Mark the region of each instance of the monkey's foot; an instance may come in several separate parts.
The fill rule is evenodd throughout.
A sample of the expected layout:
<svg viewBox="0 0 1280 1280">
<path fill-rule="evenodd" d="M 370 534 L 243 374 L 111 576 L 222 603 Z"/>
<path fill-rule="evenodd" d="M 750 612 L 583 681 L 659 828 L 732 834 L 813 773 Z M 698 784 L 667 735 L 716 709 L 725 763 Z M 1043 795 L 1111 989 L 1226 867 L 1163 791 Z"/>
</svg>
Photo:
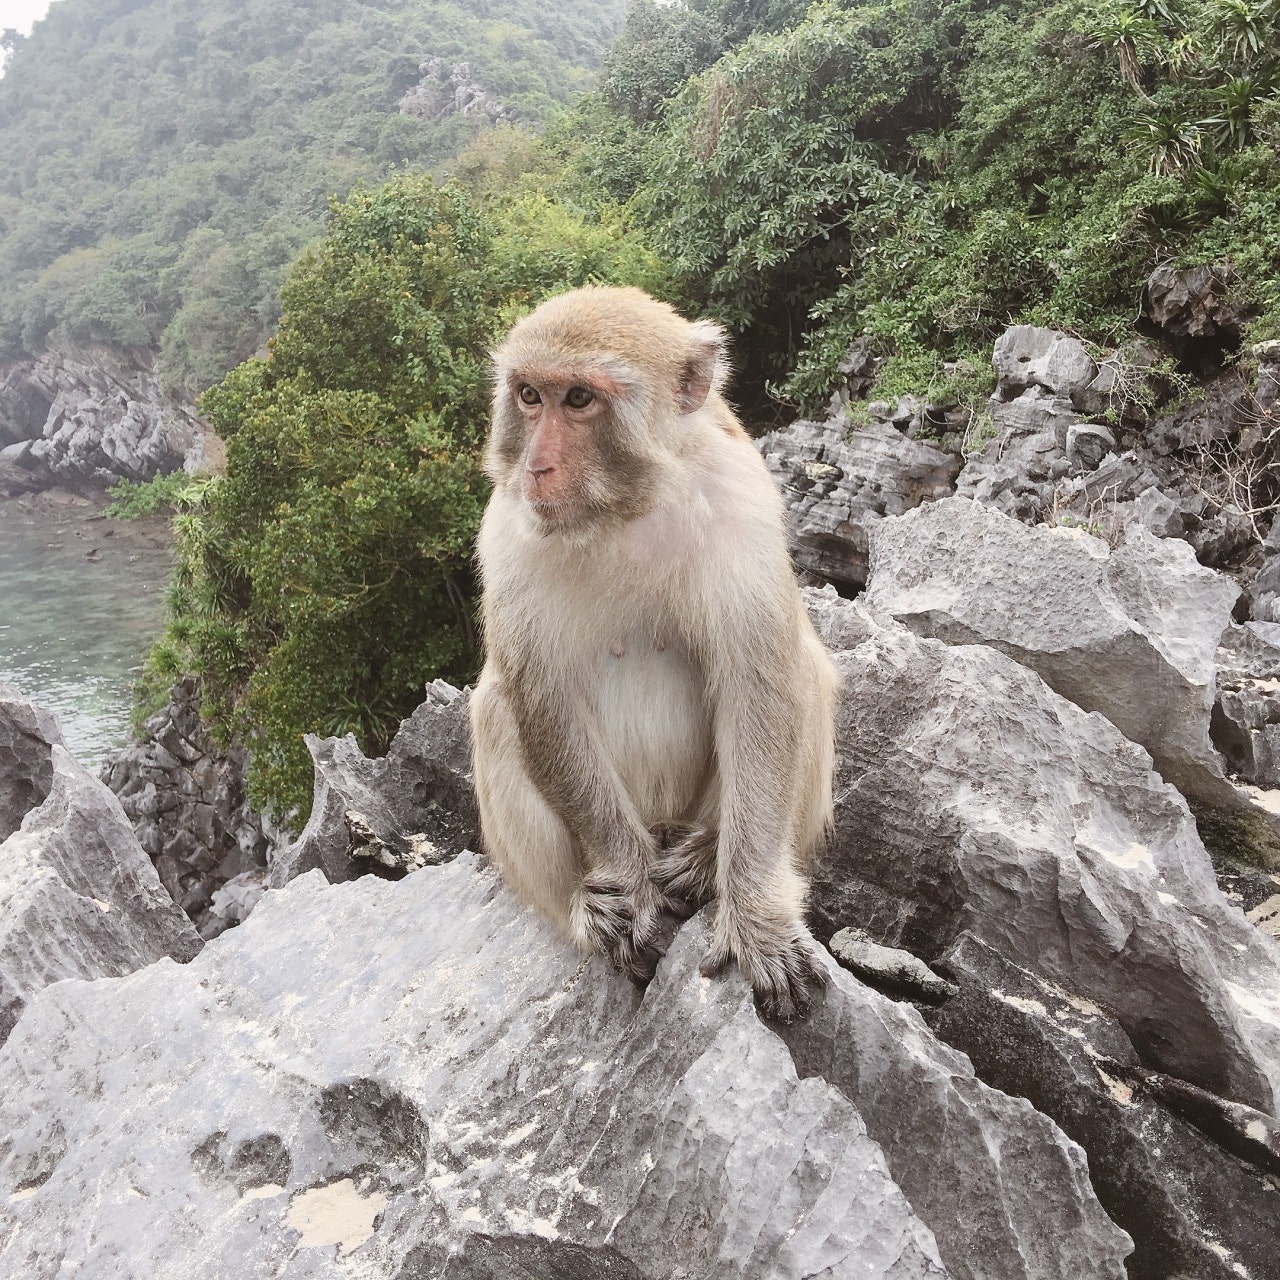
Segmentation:
<svg viewBox="0 0 1280 1280">
<path fill-rule="evenodd" d="M 651 829 L 659 844 L 659 856 L 650 870 L 650 879 L 667 897 L 672 913 L 683 919 L 691 915 L 715 896 L 718 833 L 715 829 L 689 824 L 661 824 Z"/>
<path fill-rule="evenodd" d="M 665 904 L 660 892 L 646 883 L 641 888 L 631 888 L 605 874 L 594 873 L 585 877 L 574 897 L 571 910 L 571 925 L 576 936 L 591 948 L 603 952 L 619 971 L 642 986 L 653 977 L 661 953 L 653 944 L 657 931 L 659 911 Z"/>
<path fill-rule="evenodd" d="M 766 926 L 761 936 L 749 941 L 739 933 L 737 940 L 730 940 L 717 930 L 717 937 L 700 967 L 703 976 L 715 976 L 734 959 L 751 982 L 760 1010 L 764 1017 L 789 1023 L 809 1012 L 816 991 L 827 984 L 828 975 L 818 959 L 816 945 L 803 925 L 797 925 L 784 934 Z"/>
</svg>

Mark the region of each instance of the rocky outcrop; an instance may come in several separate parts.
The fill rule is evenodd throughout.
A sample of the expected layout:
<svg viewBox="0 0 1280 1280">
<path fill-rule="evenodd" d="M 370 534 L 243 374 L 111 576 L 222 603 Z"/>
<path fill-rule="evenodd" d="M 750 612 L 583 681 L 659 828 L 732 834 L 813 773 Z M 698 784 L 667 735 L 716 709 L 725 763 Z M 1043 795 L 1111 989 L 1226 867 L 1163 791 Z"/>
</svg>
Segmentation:
<svg viewBox="0 0 1280 1280">
<path fill-rule="evenodd" d="M 422 79 L 404 94 L 398 105 L 399 113 L 434 123 L 452 116 L 481 117 L 492 123 L 513 119 L 512 113 L 474 79 L 470 65 L 465 62 L 454 64 L 447 71 L 445 61 L 440 58 L 429 58 L 418 65 Z"/>
<path fill-rule="evenodd" d="M 35 1003 L 0 1056 L 0 1211 L 15 1229 L 0 1234 L 0 1270 L 38 1278 L 64 1272 L 206 1278 L 330 1274 L 334 1268 L 395 1277 L 613 1276 L 639 1280 L 673 1277 L 1066 1277 L 1122 1277 L 1129 1243 L 1097 1206 L 1082 1152 L 1027 1104 L 981 1085 L 963 1057 L 936 1042 L 912 1008 L 891 1003 L 837 970 L 819 1016 L 781 1036 L 761 1022 L 743 979 L 699 976 L 707 936 L 701 917 L 685 924 L 643 996 L 597 958 L 585 962 L 468 856 L 390 884 L 372 878 L 330 887 L 314 872 L 268 897 L 250 919 L 186 967 L 156 966 L 123 981 L 57 987 Z M 146 1025 L 148 1052 L 119 1070 L 122 1027 Z"/>
<path fill-rule="evenodd" d="M 1205 803 L 1233 806 L 1237 800 L 1210 739 L 1218 646 L 1240 589 L 1232 580 L 1200 565 L 1185 542 L 1157 539 L 1140 527 L 1130 528 L 1116 548 L 1079 530 L 1027 526 L 967 499 L 951 498 L 878 525 L 873 535 L 866 604 L 907 624 L 915 633 L 961 644 L 978 643 L 994 646 L 1039 673 L 1052 688 L 1088 711 L 1100 711 L 1127 737 L 1147 748 L 1165 779 Z"/>
<path fill-rule="evenodd" d="M 965 929 L 1005 958 L 1113 1010 L 1144 1063 L 1274 1115 L 1280 1094 L 1280 949 L 1223 899 L 1186 803 L 1150 769 L 1150 757 L 1098 715 L 1089 715 L 1048 688 L 1039 677 L 993 648 L 926 641 L 857 605 L 827 597 L 816 612 L 826 636 L 839 625 L 846 650 L 835 659 L 845 681 L 838 721 L 837 803 L 832 853 L 818 868 L 810 903 L 822 938 L 856 922 L 876 940 L 936 960 Z"/>
<path fill-rule="evenodd" d="M 145 723 L 143 735 L 102 765 L 101 777 L 118 798 L 171 898 L 189 915 L 204 939 L 212 938 L 243 919 L 266 889 L 268 854 L 286 838 L 248 803 L 245 784 L 248 754 L 238 743 L 223 751 L 214 743 L 201 722 L 198 684 L 187 678 L 172 688 L 168 705 Z"/>
<path fill-rule="evenodd" d="M 0 472 L 0 486 L 41 487 L 56 480 L 108 484 L 120 478 L 142 479 L 184 468 L 208 467 L 218 455 L 216 438 L 190 407 L 165 393 L 147 355 L 124 356 L 106 347 L 69 350 L 49 350 L 0 368 Z"/>
<path fill-rule="evenodd" d="M 1280 789 L 1280 623 L 1250 622 L 1227 630 L 1217 653 L 1218 677 L 1218 699 L 1214 714 L 1214 740 L 1232 772 L 1246 782 L 1268 791 Z"/>
<path fill-rule="evenodd" d="M 866 580 L 869 531 L 879 521 L 950 493 L 960 464 L 955 455 L 909 437 L 889 420 L 851 430 L 843 416 L 819 424 L 801 420 L 763 437 L 757 443 L 769 469 L 782 490 L 787 508 L 787 533 L 792 555 L 799 568 L 818 580 L 832 582 L 843 590 L 859 590 Z"/>
<path fill-rule="evenodd" d="M 0 1042 L 9 1035 L 27 1003 L 47 985 L 69 978 L 88 979 L 126 974 L 166 957 L 185 962 L 199 951 L 200 940 L 187 920 L 166 894 L 115 798 L 59 745 L 33 740 L 26 748 L 33 758 L 48 757 L 50 773 L 46 797 L 0 845 Z M 12 774 L 0 781 L 0 807 L 12 805 L 21 791 L 7 791 Z M 43 773 L 34 760 L 27 776 Z"/>
<path fill-rule="evenodd" d="M 53 779 L 52 746 L 66 747 L 56 716 L 25 699 L 11 686 L 0 684 L 0 840 L 4 840 L 20 827 L 27 813 L 42 803 L 48 795 Z"/>
<path fill-rule="evenodd" d="M 1149 277 L 1144 290 L 1144 309 L 1151 322 L 1172 338 L 1237 340 L 1247 314 L 1234 294 L 1235 276 L 1226 264 L 1201 264 L 1186 269 L 1167 265 L 1156 268 Z"/>
<path fill-rule="evenodd" d="M 1221 1109 L 1213 1099 L 1201 1099 L 1203 1108 L 1166 1106 L 1119 1024 L 1104 1008 L 1030 974 L 964 932 L 938 964 L 960 986 L 957 996 L 923 1013 L 934 1032 L 967 1055 L 985 1082 L 1027 1098 L 1088 1150 L 1091 1179 L 1112 1218 L 1134 1238 L 1135 1252 L 1126 1265 L 1128 1280 L 1167 1280 L 1174 1276 L 1227 1280 L 1274 1275 L 1275 1191 L 1268 1174 L 1277 1171 L 1265 1144 L 1242 1160 L 1218 1141 L 1210 1117 Z M 1239 1139 L 1250 1143 L 1249 1128 L 1265 1139 L 1275 1127 L 1268 1117 L 1242 1109 Z"/>
<path fill-rule="evenodd" d="M 315 766 L 315 796 L 310 817 L 298 839 L 272 853 L 270 882 L 277 887 L 307 871 L 318 868 L 335 884 L 367 873 L 396 874 L 449 861 L 464 850 L 479 848 L 478 812 L 471 782 L 468 695 L 439 679 L 427 688 L 425 702 L 402 724 L 384 758 L 365 758 L 353 737 L 321 739 L 309 734 L 306 740 Z"/>
</svg>

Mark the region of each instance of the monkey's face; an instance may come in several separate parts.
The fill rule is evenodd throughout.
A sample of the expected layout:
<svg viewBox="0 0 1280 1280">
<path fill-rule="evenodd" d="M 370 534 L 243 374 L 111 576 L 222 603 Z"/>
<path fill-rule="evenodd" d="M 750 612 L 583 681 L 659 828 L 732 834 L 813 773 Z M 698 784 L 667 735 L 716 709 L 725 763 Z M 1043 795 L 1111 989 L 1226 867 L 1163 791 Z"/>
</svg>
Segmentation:
<svg viewBox="0 0 1280 1280">
<path fill-rule="evenodd" d="M 518 491 L 545 531 L 574 531 L 609 521 L 633 519 L 649 508 L 652 466 L 643 432 L 637 440 L 628 411 L 630 398 L 625 387 L 602 370 L 517 370 L 510 371 L 499 389 L 493 446 L 507 474 L 499 479 Z"/>
<path fill-rule="evenodd" d="M 701 409 L 715 383 L 724 337 L 717 325 L 684 320 L 670 307 L 636 289 L 592 287 L 553 297 L 516 324 L 496 353 L 493 428 L 486 457 L 487 474 L 511 497 L 521 499 L 543 533 L 579 534 L 640 517 L 652 508 L 674 470 L 689 432 L 684 417 Z"/>
</svg>

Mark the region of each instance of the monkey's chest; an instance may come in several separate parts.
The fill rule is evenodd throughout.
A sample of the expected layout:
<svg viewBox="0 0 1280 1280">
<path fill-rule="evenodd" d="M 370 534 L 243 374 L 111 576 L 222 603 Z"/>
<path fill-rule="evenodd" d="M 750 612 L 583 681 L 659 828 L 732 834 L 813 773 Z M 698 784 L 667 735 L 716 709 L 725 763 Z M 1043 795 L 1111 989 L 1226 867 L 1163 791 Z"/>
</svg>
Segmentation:
<svg viewBox="0 0 1280 1280">
<path fill-rule="evenodd" d="M 648 823 L 680 818 L 694 810 L 709 771 L 712 749 L 712 729 L 701 673 L 677 647 L 658 648 L 652 640 L 615 642 L 597 668 L 596 702 L 607 750 L 642 818 Z"/>
</svg>

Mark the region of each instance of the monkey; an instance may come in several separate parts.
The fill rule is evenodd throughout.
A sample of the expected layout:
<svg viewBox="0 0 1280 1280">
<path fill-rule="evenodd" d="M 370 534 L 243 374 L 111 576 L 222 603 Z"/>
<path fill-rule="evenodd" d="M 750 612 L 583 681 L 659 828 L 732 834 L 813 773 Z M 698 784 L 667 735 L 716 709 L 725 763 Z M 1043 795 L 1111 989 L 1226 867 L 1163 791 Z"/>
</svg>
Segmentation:
<svg viewBox="0 0 1280 1280">
<path fill-rule="evenodd" d="M 485 662 L 471 700 L 474 775 L 483 847 L 509 886 L 586 952 L 598 951 L 641 985 L 652 976 L 658 956 L 654 941 L 664 912 L 683 918 L 713 899 L 716 904 L 701 973 L 712 977 L 734 961 L 749 980 L 764 1016 L 789 1020 L 806 1012 L 825 975 L 803 917 L 808 868 L 831 823 L 836 672 L 804 609 L 787 548 L 781 497 L 753 443 L 722 394 L 727 372 L 727 334 L 713 321 L 690 321 L 640 289 L 594 286 L 555 296 L 516 323 L 493 357 L 492 420 L 483 462 L 493 486 L 477 542 Z"/>
</svg>

